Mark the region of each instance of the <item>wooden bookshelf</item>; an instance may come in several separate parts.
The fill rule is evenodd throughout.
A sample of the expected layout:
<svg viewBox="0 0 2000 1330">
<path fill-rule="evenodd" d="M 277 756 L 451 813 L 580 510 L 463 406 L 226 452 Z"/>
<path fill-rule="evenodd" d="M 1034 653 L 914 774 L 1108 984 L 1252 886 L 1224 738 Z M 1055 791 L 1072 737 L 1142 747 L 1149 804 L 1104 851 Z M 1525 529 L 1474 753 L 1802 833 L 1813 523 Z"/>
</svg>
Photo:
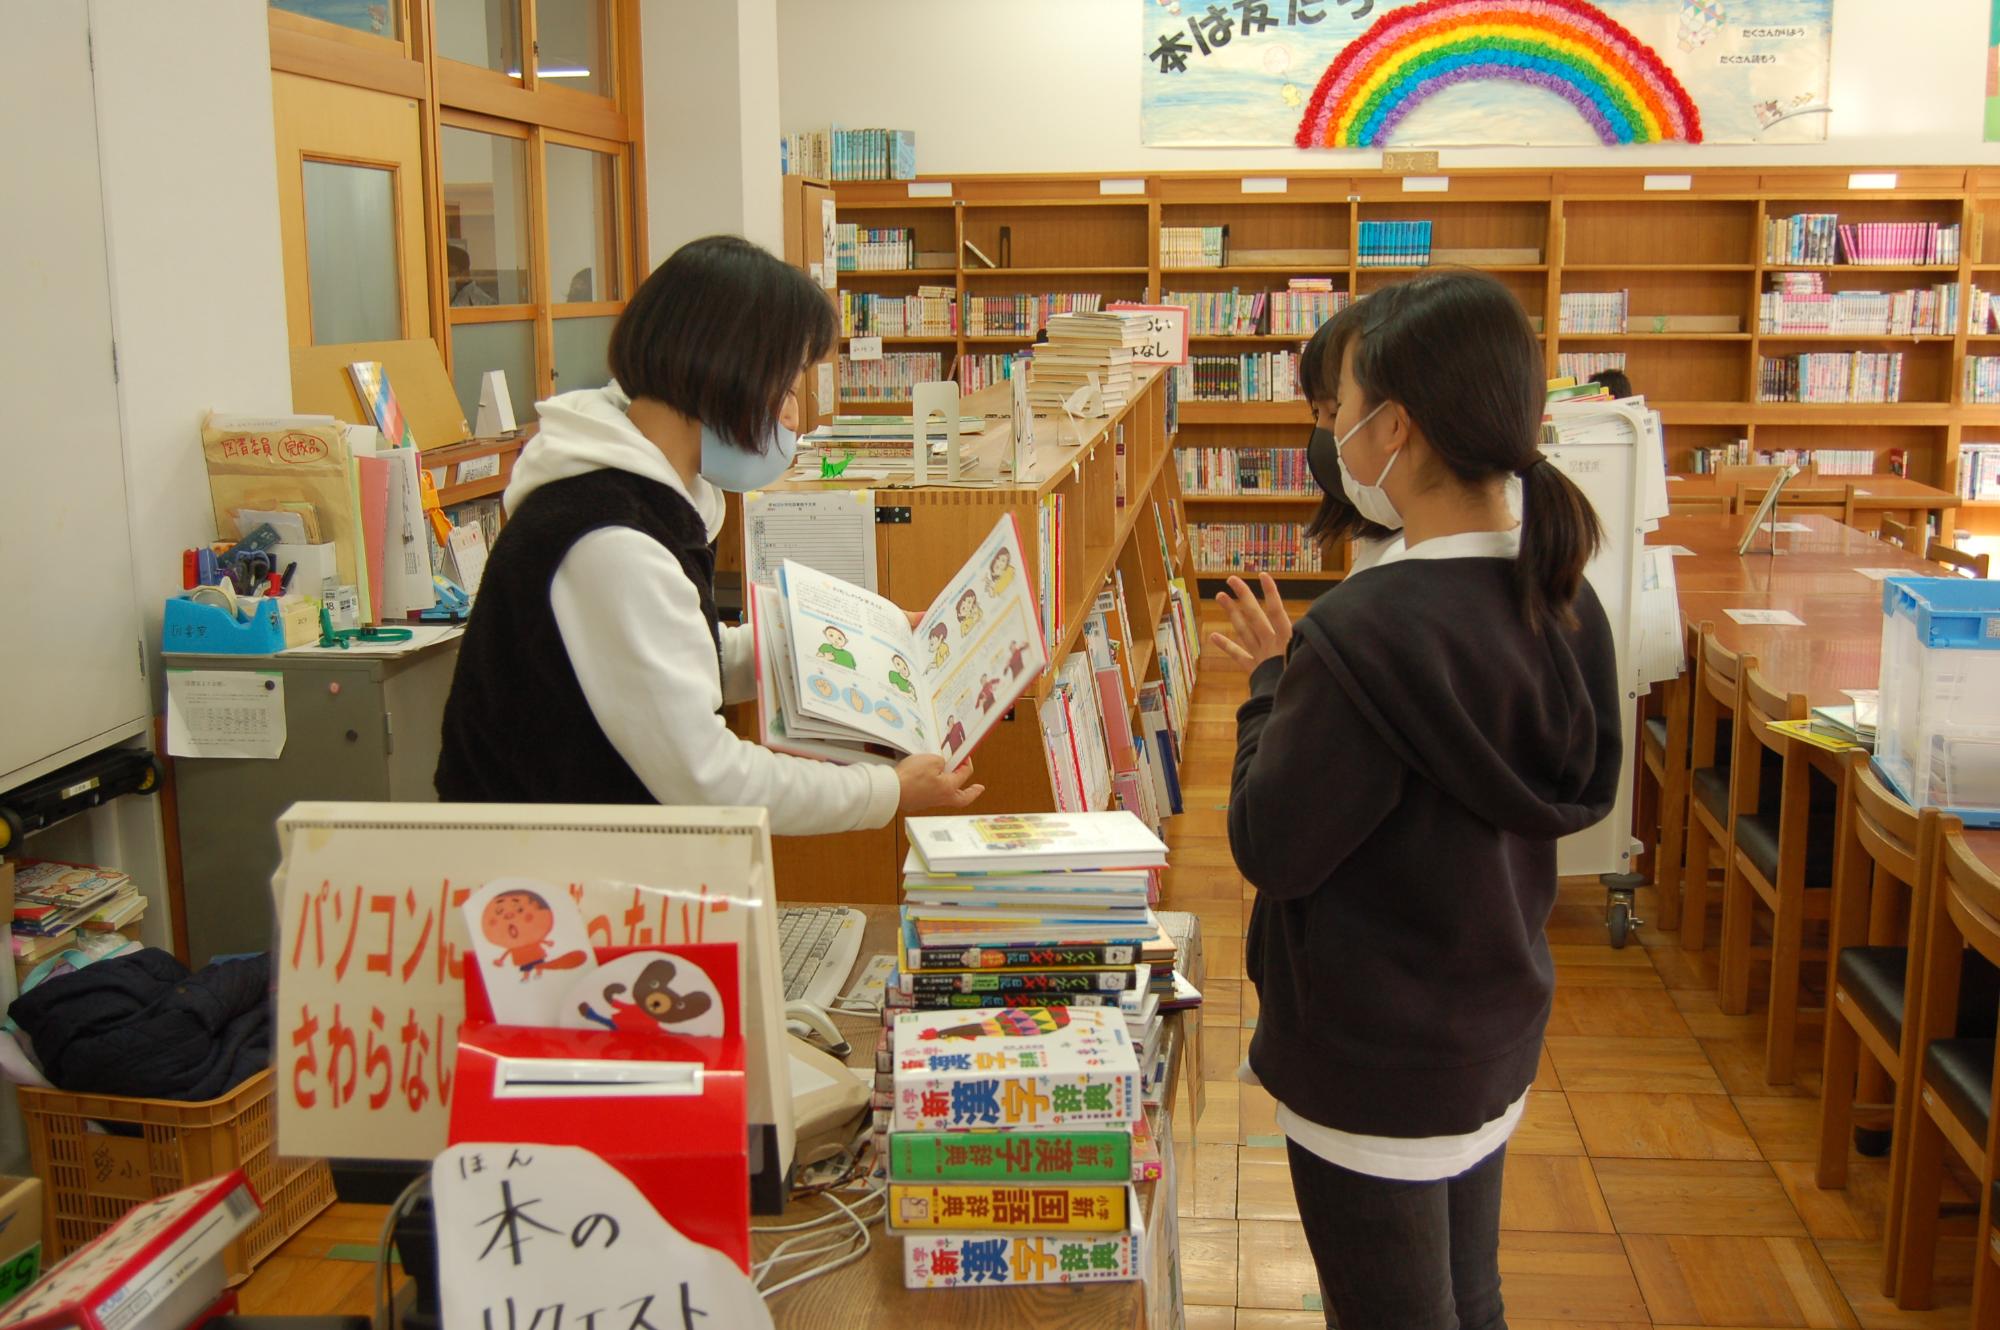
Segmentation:
<svg viewBox="0 0 2000 1330">
<path fill-rule="evenodd" d="M 1968 402 L 1963 384 L 1968 355 L 2000 355 L 2000 334 L 1970 334 L 1965 323 L 1973 284 L 2000 290 L 2000 168 L 1896 167 L 1894 190 L 1850 190 L 1850 167 L 1697 169 L 1685 190 L 1650 190 L 1645 172 L 1625 168 L 1452 171 L 1444 192 L 1407 192 L 1403 176 L 1376 172 L 1289 172 L 1284 194 L 1244 193 L 1242 172 L 1132 173 L 1144 192 L 1100 197 L 1098 174 L 950 176 L 951 199 L 910 199 L 905 182 L 843 183 L 836 192 L 843 222 L 919 228 L 919 249 L 954 254 L 958 268 L 840 275 L 894 291 L 893 279 L 956 286 L 962 316 L 965 295 L 1098 291 L 1106 300 L 1156 298 L 1161 291 L 1281 290 L 1289 277 L 1331 277 L 1336 287 L 1360 295 L 1425 269 L 1359 265 L 1355 245 L 1362 221 L 1431 221 L 1433 252 L 1516 250 L 1511 261 L 1484 264 L 1541 322 L 1547 372 L 1568 352 L 1623 352 L 1628 374 L 1666 420 L 1669 468 L 1687 472 L 1696 450 L 1746 440 L 1753 449 L 1869 449 L 1884 472 L 1891 449 L 1904 452 L 1910 478 L 1954 490 L 1961 442 L 2000 442 L 2000 405 Z M 1830 291 L 1898 291 L 1955 283 L 1961 312 L 1952 332 L 1913 337 L 1760 333 L 1757 301 L 1775 272 L 1822 273 Z M 1812 211 L 1838 213 L 1841 223 L 1934 222 L 1961 226 L 1960 263 L 1791 265 L 1764 259 L 1767 221 Z M 1903 352 L 1901 402 L 1845 405 L 1756 401 L 1760 365 L 1764 357 L 1844 350 Z M 1179 446 L 1300 447 L 1310 429 L 1304 403 L 1224 403 L 1181 400 Z M 1160 227 L 1228 226 L 1230 267 L 1161 266 Z M 1627 291 L 1628 333 L 1562 333 L 1562 293 Z M 1303 339 L 1264 335 L 1194 338 L 1196 355 L 1280 350 Z M 1263 520 L 1240 497 L 1187 496 L 1192 521 Z M 924 341 L 955 358 L 1028 345 L 1032 336 L 961 336 Z M 1734 332 L 1650 332 L 1649 319 L 1691 315 L 1735 319 Z M 1959 527 L 2000 532 L 2000 503 L 1963 505 Z M 968 238 L 995 261 L 1001 226 L 1008 227 L 1011 264 L 987 269 L 962 248 Z M 1272 520 L 1307 520 L 1307 505 L 1260 500 Z M 1306 585 L 1339 573 L 1288 575 Z M 1275 250 L 1297 261 L 1265 261 Z"/>
<path fill-rule="evenodd" d="M 1172 581 L 1191 575 L 1185 523 L 1167 418 L 1167 386 L 1160 370 L 1147 370 L 1128 405 L 1108 418 L 1086 422 L 1083 442 L 1039 447 L 1035 480 L 983 487 L 876 488 L 878 590 L 899 605 L 918 608 L 930 603 L 1005 513 L 1017 520 L 1027 565 L 1021 572 L 1032 587 L 1040 584 L 1043 557 L 1037 518 L 1048 495 L 1063 498 L 1062 628 L 1048 644 L 1052 666 L 1082 648 L 1080 633 L 1096 596 L 1116 570 L 1123 582 L 1135 640 L 1128 647 L 1145 680 L 1161 677 L 1152 631 L 1167 609 Z M 777 885 L 783 899 L 896 904 L 906 846 L 899 820 L 892 827 L 834 836 L 774 838 Z M 1039 707 L 1053 689 L 1053 669 L 984 738 L 972 756 L 976 780 L 988 788 L 972 811 L 1053 811 L 1055 795 L 1042 742 Z M 741 733 L 755 734 L 754 709 L 744 708 L 732 719 Z M 1043 417 L 1038 438 L 1058 438 L 1056 420 Z M 788 479 L 774 489 L 817 489 L 816 482 Z M 1135 694 L 1126 699 L 1139 733 Z M 1125 503 L 1117 502 L 1121 466 Z"/>
</svg>

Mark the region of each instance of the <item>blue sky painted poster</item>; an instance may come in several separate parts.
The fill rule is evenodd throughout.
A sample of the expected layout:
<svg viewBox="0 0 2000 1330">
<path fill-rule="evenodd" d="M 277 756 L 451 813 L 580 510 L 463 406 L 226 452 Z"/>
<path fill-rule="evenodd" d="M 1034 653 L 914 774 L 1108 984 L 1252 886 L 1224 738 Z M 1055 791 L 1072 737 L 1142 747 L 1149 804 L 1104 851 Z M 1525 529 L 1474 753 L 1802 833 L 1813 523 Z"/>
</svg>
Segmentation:
<svg viewBox="0 0 2000 1330">
<path fill-rule="evenodd" d="M 1142 142 L 1150 146 L 1290 145 L 1302 139 L 1311 146 L 1576 145 L 1672 141 L 1780 144 L 1825 140 L 1832 0 L 1423 0 L 1130 0 L 1142 13 Z"/>
<path fill-rule="evenodd" d="M 2000 141 L 2000 0 L 1993 0 L 1989 24 L 1987 71 L 1985 89 L 1984 140 L 1990 142 Z"/>
</svg>

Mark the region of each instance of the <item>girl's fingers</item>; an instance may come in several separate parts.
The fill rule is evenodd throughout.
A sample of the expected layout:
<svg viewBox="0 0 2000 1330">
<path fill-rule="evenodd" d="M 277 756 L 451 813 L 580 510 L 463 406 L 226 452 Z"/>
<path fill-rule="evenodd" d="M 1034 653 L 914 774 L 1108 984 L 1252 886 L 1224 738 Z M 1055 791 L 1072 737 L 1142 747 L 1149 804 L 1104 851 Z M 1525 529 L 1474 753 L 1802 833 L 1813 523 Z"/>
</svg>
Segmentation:
<svg viewBox="0 0 2000 1330">
<path fill-rule="evenodd" d="M 1230 638 L 1219 632 L 1211 632 L 1209 642 L 1230 657 L 1235 664 L 1246 669 L 1252 665 L 1256 658 L 1246 649 Z"/>
</svg>

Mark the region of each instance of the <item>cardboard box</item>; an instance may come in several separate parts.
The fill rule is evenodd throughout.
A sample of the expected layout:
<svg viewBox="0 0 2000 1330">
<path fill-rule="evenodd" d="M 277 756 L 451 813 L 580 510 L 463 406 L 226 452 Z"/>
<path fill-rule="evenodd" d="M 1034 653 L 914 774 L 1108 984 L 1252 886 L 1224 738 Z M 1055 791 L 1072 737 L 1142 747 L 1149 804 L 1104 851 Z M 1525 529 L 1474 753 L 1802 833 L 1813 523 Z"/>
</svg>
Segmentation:
<svg viewBox="0 0 2000 1330">
<path fill-rule="evenodd" d="M 40 1275 L 44 1197 L 42 1181 L 33 1177 L 0 1176 L 0 1306 L 10 1302 L 34 1283 Z M 12 896 L 11 873 L 10 868 L 2 876 L 7 877 L 6 894 L 10 901 Z"/>
</svg>

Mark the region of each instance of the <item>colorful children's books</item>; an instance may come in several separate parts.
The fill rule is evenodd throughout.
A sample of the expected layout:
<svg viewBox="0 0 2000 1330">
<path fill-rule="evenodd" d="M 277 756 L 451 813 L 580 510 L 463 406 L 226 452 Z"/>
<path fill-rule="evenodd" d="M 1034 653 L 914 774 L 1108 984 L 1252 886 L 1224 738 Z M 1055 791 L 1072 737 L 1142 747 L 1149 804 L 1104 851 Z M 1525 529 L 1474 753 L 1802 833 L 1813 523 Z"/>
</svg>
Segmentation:
<svg viewBox="0 0 2000 1330">
<path fill-rule="evenodd" d="M 904 1285 L 913 1289 L 977 1287 L 1004 1287 L 1023 1284 L 1069 1284 L 1128 1281 L 1141 1278 L 1145 1236 L 1133 1201 L 1129 1226 L 1120 1233 L 1047 1233 L 987 1234 L 961 1232 L 913 1235 L 904 1238 Z"/>
<path fill-rule="evenodd" d="M 905 820 L 910 842 L 931 872 L 1098 868 L 1121 869 L 1154 867 L 1166 864 L 1166 845 L 1132 813 L 1120 811 L 1090 814 L 1012 814 L 946 817 L 916 817 Z"/>
<path fill-rule="evenodd" d="M 415 438 L 399 405 L 385 365 L 380 362 L 354 362 L 347 367 L 363 409 L 391 447 L 416 446 Z"/>
<path fill-rule="evenodd" d="M 1133 1136 L 1126 1131 L 1029 1131 L 899 1132 L 889 1137 L 889 1176 L 893 1182 L 930 1182 L 934 1181 L 1042 1183 L 1126 1182 L 1133 1169 Z"/>
<path fill-rule="evenodd" d="M 888 1211 L 891 1228 L 901 1232 L 926 1229 L 978 1232 L 1116 1231 L 1125 1228 L 1127 1187 L 1122 1178 L 1117 1185 L 1076 1185 L 1030 1186 L 976 1182 L 946 1183 L 889 1183 Z"/>
<path fill-rule="evenodd" d="M 1017 524 L 1010 514 L 1001 520 L 913 627 L 906 613 L 885 598 L 789 559 L 781 566 L 777 588 L 754 587 L 753 609 L 764 742 L 775 748 L 836 760 L 863 761 L 869 746 L 907 754 L 936 754 L 955 764 L 965 758 L 1039 675 L 1049 660 L 1026 572 Z"/>
<path fill-rule="evenodd" d="M 1130 1124 L 1140 1113 L 1140 1071 L 1123 1016 L 1117 1009 L 1083 1007 L 1001 1008 L 977 1013 L 911 1012 L 898 1014 L 894 1021 L 893 1126 L 898 1130 L 1008 1129 Z"/>
</svg>

